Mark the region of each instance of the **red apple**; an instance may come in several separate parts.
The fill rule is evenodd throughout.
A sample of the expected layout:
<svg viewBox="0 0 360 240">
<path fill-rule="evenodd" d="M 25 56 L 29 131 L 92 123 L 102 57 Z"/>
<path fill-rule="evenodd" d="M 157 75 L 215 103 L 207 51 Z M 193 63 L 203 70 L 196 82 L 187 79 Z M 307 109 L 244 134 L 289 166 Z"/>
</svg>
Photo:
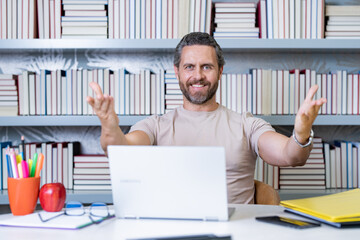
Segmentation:
<svg viewBox="0 0 360 240">
<path fill-rule="evenodd" d="M 39 198 L 41 206 L 45 211 L 50 212 L 57 212 L 61 210 L 64 206 L 64 205 L 66 198 L 66 191 L 64 185 L 61 183 L 47 183 L 49 184 L 44 184 L 41 188 L 39 194 Z"/>
</svg>

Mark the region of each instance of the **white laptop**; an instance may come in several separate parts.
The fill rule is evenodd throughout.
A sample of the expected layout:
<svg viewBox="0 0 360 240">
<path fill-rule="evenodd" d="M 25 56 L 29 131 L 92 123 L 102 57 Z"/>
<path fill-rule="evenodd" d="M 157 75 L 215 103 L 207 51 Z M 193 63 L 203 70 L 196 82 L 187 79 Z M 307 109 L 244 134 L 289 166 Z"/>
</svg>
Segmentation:
<svg viewBox="0 0 360 240">
<path fill-rule="evenodd" d="M 116 217 L 121 218 L 150 219 L 178 219 L 220 221 L 227 221 L 229 217 L 227 202 L 227 192 L 225 158 L 225 152 L 223 147 L 164 146 L 108 146 L 108 153 L 110 168 L 113 200 Z"/>
</svg>

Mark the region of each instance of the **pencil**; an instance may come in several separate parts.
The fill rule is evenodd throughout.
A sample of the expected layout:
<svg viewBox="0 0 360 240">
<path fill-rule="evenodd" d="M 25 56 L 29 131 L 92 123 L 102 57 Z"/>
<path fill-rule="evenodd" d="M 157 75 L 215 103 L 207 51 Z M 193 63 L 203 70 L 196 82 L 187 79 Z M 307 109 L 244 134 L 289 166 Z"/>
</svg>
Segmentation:
<svg viewBox="0 0 360 240">
<path fill-rule="evenodd" d="M 23 160 L 27 161 L 26 160 L 25 149 L 25 142 L 24 137 L 22 134 L 21 139 L 22 150 L 22 154 Z"/>
</svg>

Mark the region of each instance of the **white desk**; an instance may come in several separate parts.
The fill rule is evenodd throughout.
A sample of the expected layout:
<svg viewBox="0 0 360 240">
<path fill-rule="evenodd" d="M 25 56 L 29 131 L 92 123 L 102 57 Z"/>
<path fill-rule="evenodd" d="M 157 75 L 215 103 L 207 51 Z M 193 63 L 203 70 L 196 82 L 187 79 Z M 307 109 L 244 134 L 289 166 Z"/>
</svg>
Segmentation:
<svg viewBox="0 0 360 240">
<path fill-rule="evenodd" d="M 308 229 L 300 230 L 259 222 L 254 219 L 256 216 L 277 215 L 296 217 L 295 215 L 284 213 L 282 207 L 278 206 L 250 205 L 234 205 L 236 209 L 229 222 L 180 221 L 176 220 L 126 220 L 114 219 L 108 220 L 98 225 L 94 225 L 78 230 L 63 230 L 9 227 L 0 227 L 0 240 L 15 239 L 19 239 L 24 240 L 28 239 L 41 240 L 69 240 L 73 239 L 80 240 L 88 240 L 92 239 L 97 240 L 117 240 L 130 238 L 151 237 L 185 235 L 208 234 L 210 233 L 218 235 L 231 235 L 233 239 L 245 240 L 249 239 L 254 240 L 273 240 L 280 240 L 284 239 L 289 240 L 304 240 L 315 239 L 338 240 L 359 239 L 360 233 L 360 228 L 342 229 L 334 228 L 323 224 L 319 227 Z"/>
</svg>

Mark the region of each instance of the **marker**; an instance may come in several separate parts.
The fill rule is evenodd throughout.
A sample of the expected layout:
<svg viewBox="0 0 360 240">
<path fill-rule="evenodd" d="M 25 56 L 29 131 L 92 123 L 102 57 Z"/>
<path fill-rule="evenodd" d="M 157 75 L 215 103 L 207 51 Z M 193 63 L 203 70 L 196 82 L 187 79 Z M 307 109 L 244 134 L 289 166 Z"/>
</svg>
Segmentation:
<svg viewBox="0 0 360 240">
<path fill-rule="evenodd" d="M 28 178 L 29 176 L 29 172 L 28 163 L 26 161 L 22 161 L 21 164 L 22 171 L 23 177 L 24 178 Z"/>
<path fill-rule="evenodd" d="M 22 163 L 18 163 L 17 168 L 18 166 L 18 170 L 19 178 L 23 178 L 24 177 L 23 174 L 22 167 Z"/>
<path fill-rule="evenodd" d="M 29 176 L 27 177 L 31 177 L 31 171 L 33 160 L 32 159 L 28 159 L 27 164 L 28 164 L 28 168 Z"/>
<path fill-rule="evenodd" d="M 39 177 L 40 176 L 40 172 L 43 166 L 44 156 L 42 153 L 40 153 L 38 158 L 39 158 L 36 165 L 35 177 Z"/>
<path fill-rule="evenodd" d="M 22 155 L 21 154 L 17 154 L 19 155 L 16 155 L 16 160 L 17 164 L 20 163 L 21 163 L 22 159 Z"/>
<path fill-rule="evenodd" d="M 35 153 L 33 159 L 30 172 L 30 177 L 34 177 L 35 175 L 36 168 L 37 166 L 37 161 L 38 155 L 39 154 Z"/>
</svg>

